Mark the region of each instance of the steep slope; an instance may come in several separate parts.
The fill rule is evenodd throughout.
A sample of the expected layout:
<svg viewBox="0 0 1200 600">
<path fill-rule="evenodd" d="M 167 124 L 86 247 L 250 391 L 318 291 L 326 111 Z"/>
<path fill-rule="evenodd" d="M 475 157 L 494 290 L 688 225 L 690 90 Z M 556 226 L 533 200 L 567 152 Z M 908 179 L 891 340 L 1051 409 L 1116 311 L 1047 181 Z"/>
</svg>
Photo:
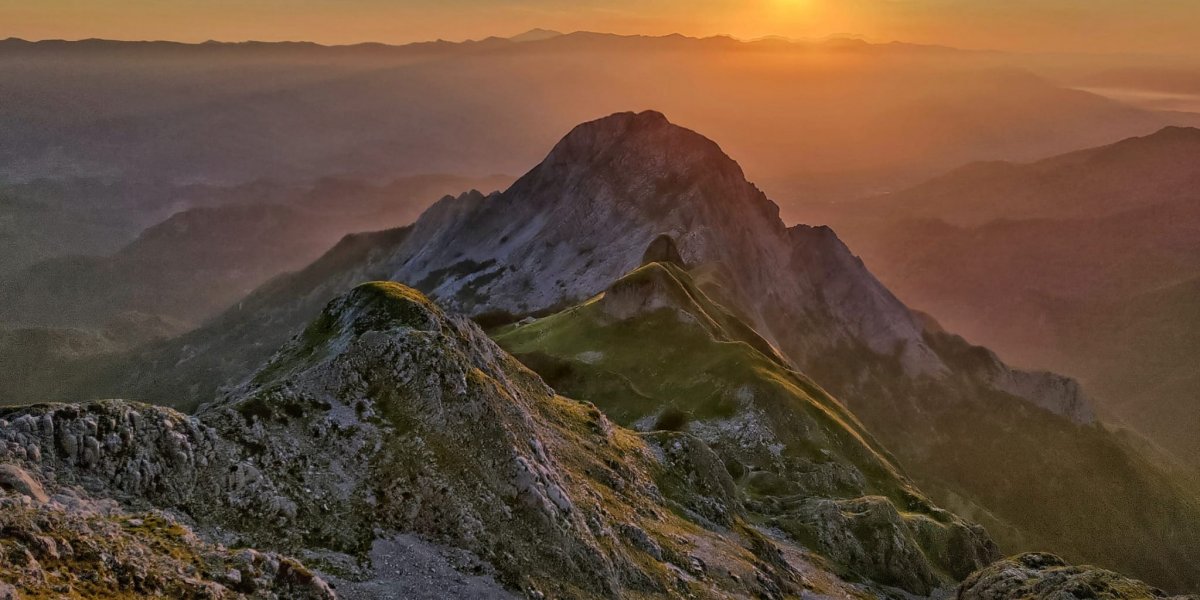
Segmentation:
<svg viewBox="0 0 1200 600">
<path fill-rule="evenodd" d="M 619 115 L 577 127 L 542 163 L 503 194 L 439 205 L 418 221 L 402 244 L 379 262 L 393 279 L 412 281 L 454 309 L 486 316 L 533 313 L 585 300 L 640 264 L 645 248 L 663 233 L 673 237 L 682 260 L 701 272 L 702 289 L 740 314 L 744 321 L 823 387 L 842 397 L 926 487 L 934 487 L 944 500 L 956 496 L 983 509 L 1009 547 L 1056 549 L 1072 557 L 1123 568 L 1165 585 L 1190 586 L 1197 577 L 1174 558 L 1196 550 L 1200 537 L 1186 528 L 1170 533 L 1172 551 L 1147 552 L 1160 539 L 1147 531 L 1169 532 L 1175 514 L 1197 514 L 1194 495 L 1109 434 L 1090 425 L 1092 411 L 1074 382 L 1055 376 L 1012 371 L 993 355 L 946 334 L 931 332 L 878 282 L 827 228 L 783 228 L 769 200 L 744 180 L 739 167 L 706 138 L 672 125 L 656 113 Z M 1093 496 L 1081 511 L 1062 502 L 1046 502 L 1053 486 L 1035 485 L 1030 494 L 1013 498 L 1008 486 L 1045 477 L 1046 472 L 1076 484 L 1112 490 L 1112 498 L 1132 498 L 1151 490 L 1165 508 L 1143 514 L 1128 503 Z M 1121 531 L 1081 527 L 1081 523 L 1121 522 Z M 994 448 L 987 455 L 974 451 L 982 431 Z M 1125 481 L 1104 476 L 1113 464 L 1124 465 Z M 1011 475 L 987 478 L 989 466 Z M 1051 444 L 1023 432 L 1044 431 Z M 1010 465 L 1005 456 L 1024 456 L 1022 464 Z"/>
<path fill-rule="evenodd" d="M 354 564 L 384 543 L 404 535 L 457 548 L 506 587 L 536 597 L 785 597 L 807 592 L 848 599 L 887 593 L 875 583 L 849 584 L 832 574 L 827 560 L 759 530 L 746 519 L 741 499 L 717 457 L 694 437 L 677 433 L 638 434 L 613 425 L 592 405 L 561 397 L 499 348 L 468 320 L 447 315 L 413 289 L 390 283 L 370 283 L 337 298 L 239 391 L 203 407 L 194 418 L 163 408 L 119 401 L 74 405 L 43 405 L 5 410 L 0 435 L 3 463 L 35 476 L 33 485 L 56 489 L 78 486 L 95 497 L 116 499 L 128 507 L 153 505 L 191 518 L 208 538 L 298 553 L 312 566 L 337 571 L 340 578 L 369 580 L 379 574 Z M 887 553 L 886 540 L 867 539 L 869 551 Z"/>
<path fill-rule="evenodd" d="M 691 131 L 670 124 L 660 113 L 622 114 L 579 126 L 550 153 L 546 160 L 503 193 L 487 197 L 476 193 L 445 199 L 433 206 L 398 240 L 344 262 L 335 275 L 342 283 L 380 278 L 410 282 L 455 311 L 472 314 L 492 322 L 559 307 L 588 298 L 639 265 L 649 242 L 665 234 L 672 239 L 684 260 L 710 271 L 711 294 L 739 310 L 748 324 L 800 365 L 823 356 L 830 348 L 860 344 L 878 355 L 898 354 L 908 375 L 942 373 L 945 367 L 924 340 L 924 324 L 879 283 L 828 229 L 799 226 L 788 230 L 777 217 L 777 207 L 745 179 L 739 166 L 712 142 Z M 1026 398 L 1051 410 L 1070 410 L 1078 394 L 1065 384 L 1063 393 Z M 311 318 L 311 313 L 291 315 L 293 326 Z M 319 283 L 310 282 L 301 296 Z"/>
<path fill-rule="evenodd" d="M 1079 373 L 1108 400 L 1106 405 L 1129 426 L 1150 436 L 1153 441 L 1194 465 L 1200 464 L 1200 442 L 1192 425 L 1200 417 L 1200 374 L 1195 367 L 1195 358 L 1200 350 L 1200 277 L 1181 283 L 1147 291 L 1116 300 L 1098 303 L 1070 313 L 1059 311 L 1058 350 L 1070 359 L 1065 366 Z"/>
<path fill-rule="evenodd" d="M 571 303 L 596 294 L 638 265 L 650 240 L 669 234 L 688 263 L 707 265 L 762 335 L 774 339 L 769 313 L 821 330 L 814 337 L 861 339 L 883 352 L 899 348 L 914 370 L 937 370 L 936 360 L 922 346 L 919 323 L 860 267 L 851 273 L 794 265 L 788 277 L 778 277 L 792 251 L 793 240 L 777 216 L 778 208 L 745 180 L 740 168 L 711 141 L 669 123 L 660 113 L 621 114 L 580 126 L 562 140 L 543 162 L 503 193 L 487 199 L 480 195 L 437 204 L 414 225 L 411 235 L 381 262 L 395 280 L 414 282 L 453 309 L 473 314 L 506 313 L 517 315 Z M 861 290 L 862 307 L 823 303 L 817 287 L 838 276 L 840 285 Z M 805 261 L 853 265 L 854 259 L 839 245 L 817 241 Z"/>
<path fill-rule="evenodd" d="M 736 319 L 693 286 L 689 276 L 677 268 L 652 265 L 635 271 L 596 299 L 545 318 L 500 330 L 496 339 L 563 392 L 593 402 L 620 423 L 637 428 L 673 427 L 696 434 L 720 452 L 751 496 L 764 499 L 757 507 L 765 517 L 790 532 L 804 532 L 804 519 L 787 514 L 794 506 L 788 495 L 812 496 L 812 484 L 825 492 L 890 494 L 876 487 L 880 469 L 835 457 L 846 444 L 817 434 L 799 418 L 810 405 L 841 407 L 803 376 L 791 371 L 753 334 L 737 333 Z M 900 377 L 850 402 L 906 459 L 923 487 L 936 491 L 954 510 L 984 523 L 1008 548 L 1055 548 L 1079 557 L 1188 582 L 1187 553 L 1194 551 L 1197 533 L 1180 514 L 1197 515 L 1196 486 L 1183 474 L 1143 458 L 1140 446 L 1098 429 L 1081 429 L 1018 404 L 1001 392 L 976 389 L 969 392 L 989 405 L 986 413 L 942 395 L 949 392 L 927 382 L 906 383 Z M 931 343 L 950 359 L 952 371 L 987 381 L 978 370 L 996 359 L 987 352 L 941 334 L 929 334 Z M 906 396 L 925 399 L 902 412 L 877 400 Z M 1109 549 L 1107 542 L 1146 549 L 1145 558 Z M 824 380 L 851 390 L 838 373 L 819 364 Z M 1157 497 L 1156 506 L 1130 511 L 1146 495 Z M 1069 489 L 1104 490 L 1093 496 L 1062 495 Z M 830 359 L 835 364 L 864 358 L 842 355 Z M 1033 476 L 1054 484 L 1028 485 Z M 858 420 L 846 413 L 838 419 L 853 424 Z M 920 572 L 910 564 L 905 572 Z"/>
<path fill-rule="evenodd" d="M 898 357 L 908 377 L 945 375 L 944 361 L 926 344 L 924 324 L 866 270 L 829 229 L 800 226 L 787 229 L 778 218 L 778 208 L 745 178 L 739 166 L 707 138 L 669 123 L 660 113 L 620 114 L 576 127 L 542 162 L 505 192 L 491 197 L 473 196 L 440 203 L 420 218 L 404 241 L 378 263 L 394 280 L 413 282 L 455 311 L 492 317 L 545 311 L 591 297 L 639 265 L 648 245 L 663 234 L 672 238 L 683 261 L 706 271 L 707 291 L 739 312 L 750 326 L 800 366 L 815 362 L 834 348 L 858 345 L 876 355 Z M 1026 399 L 1052 410 L 1071 410 L 1077 393 L 1066 384 L 1061 392 Z"/>
<path fill-rule="evenodd" d="M 713 448 L 748 496 L 755 516 L 824 552 L 854 573 L 923 594 L 941 584 L 959 579 L 996 559 L 996 550 L 983 532 L 936 508 L 900 474 L 887 453 L 841 404 L 787 365 L 757 334 L 704 294 L 680 267 L 653 262 L 622 278 L 601 295 L 585 304 L 500 333 L 496 339 L 563 393 L 593 402 L 619 424 L 646 431 L 669 428 L 693 434 Z M 882 553 L 871 550 L 876 540 L 892 540 Z"/>
<path fill-rule="evenodd" d="M 1083 380 L 1110 418 L 1131 426 L 1194 465 L 1200 465 L 1200 449 L 1192 432 L 1194 398 L 1199 394 L 1187 325 L 1196 295 L 1186 292 L 1200 271 L 1200 129 L 1169 128 L 1156 134 L 1033 163 L 971 166 L 893 196 L 823 208 L 814 214 L 836 226 L 887 285 L 905 301 L 936 316 L 944 326 L 998 351 L 1008 361 L 1066 372 Z"/>
</svg>

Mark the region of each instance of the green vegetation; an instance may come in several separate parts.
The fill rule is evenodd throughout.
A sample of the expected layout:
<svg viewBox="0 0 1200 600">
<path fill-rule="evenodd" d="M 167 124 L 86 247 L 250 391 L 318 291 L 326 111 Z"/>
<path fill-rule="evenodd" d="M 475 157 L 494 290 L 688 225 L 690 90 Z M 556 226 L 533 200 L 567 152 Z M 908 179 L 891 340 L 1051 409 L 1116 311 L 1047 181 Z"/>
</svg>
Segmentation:
<svg viewBox="0 0 1200 600">
<path fill-rule="evenodd" d="M 971 572 L 971 564 L 952 564 L 944 548 L 961 523 L 917 492 L 881 447 L 844 406 L 803 375 L 788 365 L 765 339 L 698 288 L 687 271 L 671 264 L 651 263 L 622 278 L 605 293 L 582 304 L 525 325 L 502 327 L 492 332 L 498 342 L 563 394 L 592 402 L 618 423 L 635 429 L 688 432 L 701 438 L 719 457 L 716 462 L 747 498 L 762 523 L 782 528 L 804 545 L 836 556 L 841 551 L 819 531 L 823 526 L 811 501 L 818 498 L 850 500 L 873 496 L 881 497 L 864 508 L 844 508 L 850 534 L 865 541 L 878 535 L 880 527 L 896 526 L 900 536 L 918 537 L 915 561 L 927 561 L 948 580 Z M 843 575 L 863 574 L 884 581 L 878 565 L 856 564 Z M 910 589 L 922 589 L 920 579 L 894 580 Z M 895 520 L 861 516 L 881 511 L 897 515 Z"/>
<path fill-rule="evenodd" d="M 497 331 L 496 340 L 564 394 L 596 403 L 606 414 L 623 425 L 649 424 L 658 418 L 678 425 L 685 421 L 720 423 L 750 412 L 762 414 L 785 446 L 784 455 L 804 460 L 827 462 L 834 455 L 885 482 L 878 491 L 898 500 L 904 497 L 902 477 L 854 417 L 841 405 L 803 375 L 785 365 L 758 335 L 746 336 L 747 327 L 696 288 L 687 273 L 675 266 L 653 263 L 620 280 L 607 294 L 617 295 L 652 286 L 667 296 L 669 304 L 626 319 L 613 318 L 605 296 L 522 327 L 512 327 Z"/>
</svg>

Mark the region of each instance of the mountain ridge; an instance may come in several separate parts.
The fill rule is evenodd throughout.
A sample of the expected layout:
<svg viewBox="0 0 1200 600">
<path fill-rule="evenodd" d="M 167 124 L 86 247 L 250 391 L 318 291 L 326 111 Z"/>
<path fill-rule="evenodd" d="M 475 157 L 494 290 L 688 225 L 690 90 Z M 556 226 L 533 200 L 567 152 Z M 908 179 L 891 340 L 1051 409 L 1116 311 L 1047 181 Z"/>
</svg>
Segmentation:
<svg viewBox="0 0 1200 600">
<path fill-rule="evenodd" d="M 311 597 L 335 597 L 310 567 L 336 571 L 340 590 L 386 581 L 385 565 L 350 566 L 397 535 L 452 546 L 467 554 L 463 565 L 529 597 L 609 598 L 624 595 L 781 598 L 809 592 L 847 598 L 890 593 L 886 583 L 844 581 L 825 560 L 750 523 L 721 463 L 689 434 L 665 432 L 639 434 L 614 426 L 595 406 L 562 397 L 500 349 L 472 322 L 446 313 L 417 291 L 388 281 L 361 284 L 333 300 L 242 387 L 186 416 L 169 409 L 115 400 L 73 405 L 40 405 L 0 410 L 0 455 L 8 471 L 0 471 L 0 501 L 22 497 L 34 513 L 65 510 L 39 492 L 43 487 L 58 496 L 77 485 L 76 498 L 186 514 L 206 537 L 301 554 L 308 566 L 282 559 L 273 563 L 277 586 L 312 590 Z M 231 590 L 257 592 L 263 597 L 310 597 L 251 587 L 250 575 L 204 569 L 214 596 Z M 14 579 L 25 591 L 40 592 L 46 584 L 26 575 Z M 434 595 L 443 583 L 434 579 L 420 591 Z M 925 591 L 926 580 L 895 582 Z M 861 545 L 887 545 L 865 535 Z M 239 550 L 262 563 L 259 550 Z M 67 577 L 68 591 L 84 585 Z M 130 589 L 133 585 L 117 581 L 112 589 Z M 9 564 L 0 558 L 0 573 L 8 573 Z M 920 553 L 893 561 L 921 560 Z M 135 522 L 118 513 L 119 523 Z M 890 527 L 866 522 L 859 527 Z"/>
<path fill-rule="evenodd" d="M 909 303 L 936 314 L 938 319 L 1020 365 L 1054 369 L 1078 377 L 1091 390 L 1106 418 L 1145 435 L 1194 466 L 1200 451 L 1189 429 L 1197 387 L 1189 355 L 1197 345 L 1187 325 L 1196 296 L 1186 283 L 1200 277 L 1200 184 L 1194 165 L 1200 158 L 1200 129 L 1169 127 L 1148 135 L 1024 164 L 976 165 L 959 170 L 894 195 L 835 206 L 824 217 L 840 229 L 888 284 Z M 1162 321 L 1168 316 L 1177 320 L 1174 327 Z"/>
<path fill-rule="evenodd" d="M 808 377 L 839 399 L 881 440 L 922 488 L 987 527 L 1006 549 L 1054 549 L 1074 561 L 1091 560 L 1175 587 L 1186 587 L 1197 575 L 1168 559 L 1196 549 L 1200 535 L 1186 528 L 1154 538 L 1167 525 L 1179 527 L 1167 514 L 1200 514 L 1185 490 L 1090 417 L 1076 384 L 1063 378 L 1011 369 L 987 350 L 929 326 L 880 284 L 829 228 L 787 227 L 777 218 L 777 209 L 717 145 L 654 114 L 623 114 L 582 125 L 507 191 L 488 196 L 475 192 L 441 200 L 408 229 L 352 237 L 309 269 L 280 279 L 196 334 L 143 351 L 141 367 L 118 366 L 88 392 L 185 402 L 208 402 L 209 391 L 238 389 L 265 351 L 260 345 L 315 318 L 322 304 L 356 282 L 379 279 L 408 281 L 451 312 L 472 315 L 495 326 L 558 313 L 601 292 L 655 254 L 676 255 L 699 290 L 732 313 Z M 1093 490 L 1068 507 L 1054 485 Z M 1149 496 L 1157 500 L 1140 515 L 1130 511 L 1125 499 Z M 1153 553 L 1142 552 L 1153 539 L 1169 546 Z M 662 251 L 664 234 L 675 251 Z"/>
</svg>

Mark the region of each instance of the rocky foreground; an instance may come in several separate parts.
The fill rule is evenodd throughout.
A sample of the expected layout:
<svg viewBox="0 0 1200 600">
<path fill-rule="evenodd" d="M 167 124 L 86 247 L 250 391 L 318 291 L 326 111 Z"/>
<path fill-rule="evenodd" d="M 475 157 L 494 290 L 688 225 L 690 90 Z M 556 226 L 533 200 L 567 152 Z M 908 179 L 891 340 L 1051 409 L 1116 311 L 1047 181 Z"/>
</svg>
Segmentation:
<svg viewBox="0 0 1200 600">
<path fill-rule="evenodd" d="M 511 593 L 533 598 L 676 597 L 680 598 L 893 597 L 951 593 L 957 579 L 935 566 L 928 582 L 903 579 L 939 543 L 928 537 L 930 525 L 870 517 L 883 498 L 831 505 L 819 551 L 783 531 L 758 523 L 722 460 L 703 440 L 687 433 L 636 433 L 613 424 L 594 405 L 562 397 L 490 340 L 473 322 L 446 314 L 417 291 L 395 284 L 373 282 L 340 297 L 241 388 L 190 416 L 165 408 L 121 401 L 11 408 L 0 413 L 0 578 L 3 598 L 126 596 L 300 598 L 388 598 L 398 589 L 411 589 L 411 597 L 437 597 L 436 590 L 469 590 L 467 597 L 499 597 Z M 957 593 L 963 598 L 1060 597 L 1106 575 L 1057 576 L 1058 562 L 1024 558 L 995 564 L 969 577 Z M 868 577 L 856 565 L 839 563 L 839 546 L 890 558 L 891 575 Z M 943 552 L 995 558 L 979 531 Z M 1149 588 L 1130 582 L 1104 587 L 1105 598 L 1135 598 Z M 387 564 L 388 556 L 431 564 L 426 574 L 405 573 L 404 564 Z M 945 513 L 943 527 L 971 528 Z M 918 548 L 914 555 L 894 552 L 901 547 Z M 965 553 L 962 543 L 980 545 Z"/>
<path fill-rule="evenodd" d="M 236 547 L 270 548 L 305 557 L 309 565 L 350 581 L 375 577 L 366 560 L 379 541 L 407 533 L 463 550 L 505 587 L 535 597 L 613 597 L 629 594 L 712 597 L 784 597 L 812 588 L 851 597 L 861 590 L 818 566 L 822 559 L 777 541 L 742 518 L 738 498 L 722 466 L 705 446 L 678 434 L 643 436 L 614 426 L 593 406 L 563 398 L 496 346 L 471 322 L 447 315 L 415 291 L 395 284 L 368 284 L 340 298 L 240 391 L 189 416 L 164 408 L 117 401 L 9 409 L 0 428 L 8 474 L 8 518 L 31 520 L 27 536 L 10 538 L 2 574 L 21 594 L 89 594 L 103 588 L 131 593 L 239 594 L 273 597 L 332 594 L 324 583 L 293 560 L 263 554 L 257 571 L 236 561 L 246 552 L 200 542 L 201 537 Z M 100 581 L 85 580 L 80 562 L 98 570 Z M 70 546 L 68 559 L 47 550 Z"/>
</svg>

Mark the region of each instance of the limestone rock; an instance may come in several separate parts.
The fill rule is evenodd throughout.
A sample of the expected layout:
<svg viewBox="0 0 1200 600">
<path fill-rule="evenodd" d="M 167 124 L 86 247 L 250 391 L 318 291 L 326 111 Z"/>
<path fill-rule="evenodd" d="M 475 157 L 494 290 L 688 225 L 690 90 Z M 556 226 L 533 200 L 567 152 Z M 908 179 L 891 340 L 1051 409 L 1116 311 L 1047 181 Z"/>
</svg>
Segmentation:
<svg viewBox="0 0 1200 600">
<path fill-rule="evenodd" d="M 503 351 L 471 321 L 445 313 L 417 291 L 392 283 L 363 284 L 329 304 L 319 317 L 242 386 L 189 417 L 168 409 L 118 401 L 3 409 L 0 416 L 12 425 L 0 429 L 1 461 L 36 473 L 47 485 L 52 501 L 38 514 L 101 515 L 88 526 L 112 533 L 127 527 L 126 539 L 149 536 L 148 528 L 167 528 L 182 551 L 214 556 L 193 579 L 218 598 L 222 589 L 259 597 L 321 597 L 324 583 L 298 562 L 273 553 L 348 557 L 349 564 L 373 555 L 379 540 L 407 534 L 477 556 L 506 588 L 549 597 L 604 598 L 627 596 L 780 597 L 806 588 L 802 574 L 818 568 L 805 557 L 765 562 L 758 557 L 774 546 L 743 518 L 718 462 L 700 446 L 660 452 L 636 434 L 612 425 L 594 406 L 564 398 Z M 53 530 L 44 534 L 53 543 L 31 542 L 14 555 L 28 567 L 47 547 L 80 549 L 74 537 Z M 235 539 L 258 549 L 228 553 L 191 534 L 190 526 L 158 525 L 184 513 L 208 539 Z M 831 576 L 817 587 L 836 597 L 852 597 L 855 587 Z M 658 475 L 684 463 L 690 469 L 664 494 Z M 674 513 L 675 501 L 693 507 L 694 521 Z M 144 568 L 175 570 L 165 557 Z M 119 589 L 125 583 L 104 580 L 105 589 Z M 41 452 L 36 462 L 26 450 L 31 444 Z M 0 513 L 17 517 L 30 508 Z"/>
<path fill-rule="evenodd" d="M 1057 556 L 1041 553 L 1029 553 L 998 562 L 974 574 L 962 583 L 957 592 L 956 600 L 1006 600 L 1014 598 L 1033 600 L 1056 600 L 1068 598 L 1090 598 L 1098 600 L 1146 600 L 1171 597 L 1180 600 L 1196 600 L 1200 595 L 1172 596 L 1161 590 L 1143 583 L 1100 568 L 1084 566 L 1071 566 Z"/>
<path fill-rule="evenodd" d="M 685 268 L 687 266 L 678 249 L 673 238 L 669 235 L 663 234 L 654 239 L 649 245 L 642 257 L 641 263 L 644 265 L 656 262 L 670 264 Z"/>
<path fill-rule="evenodd" d="M 22 468 L 9 464 L 0 464 L 0 489 L 14 492 L 29 498 L 37 503 L 44 503 L 49 499 L 41 484 Z"/>
</svg>

